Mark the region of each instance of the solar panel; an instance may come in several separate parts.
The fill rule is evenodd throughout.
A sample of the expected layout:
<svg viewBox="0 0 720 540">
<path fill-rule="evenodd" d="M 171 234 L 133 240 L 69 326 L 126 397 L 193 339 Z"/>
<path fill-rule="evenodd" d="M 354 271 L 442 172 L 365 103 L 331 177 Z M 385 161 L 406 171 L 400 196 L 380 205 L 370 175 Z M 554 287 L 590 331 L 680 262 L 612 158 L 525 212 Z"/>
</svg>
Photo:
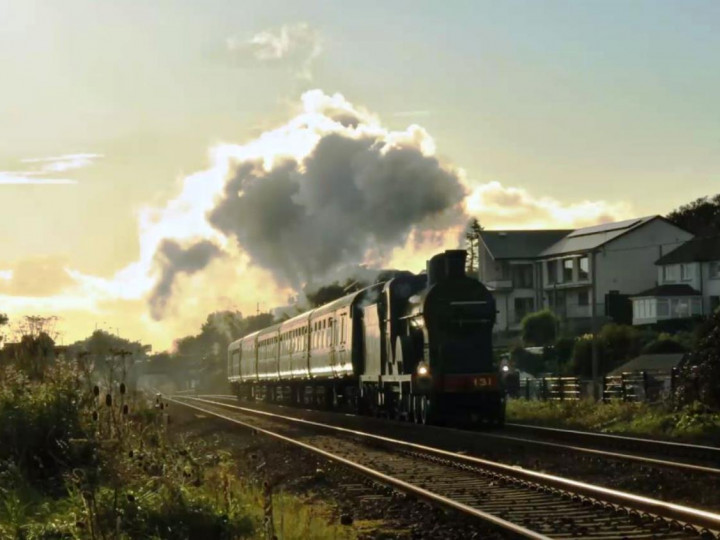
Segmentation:
<svg viewBox="0 0 720 540">
<path fill-rule="evenodd" d="M 588 235 L 628 229 L 642 222 L 644 219 L 633 219 L 610 223 L 587 227 L 575 230 L 566 237 L 570 238 Z"/>
</svg>

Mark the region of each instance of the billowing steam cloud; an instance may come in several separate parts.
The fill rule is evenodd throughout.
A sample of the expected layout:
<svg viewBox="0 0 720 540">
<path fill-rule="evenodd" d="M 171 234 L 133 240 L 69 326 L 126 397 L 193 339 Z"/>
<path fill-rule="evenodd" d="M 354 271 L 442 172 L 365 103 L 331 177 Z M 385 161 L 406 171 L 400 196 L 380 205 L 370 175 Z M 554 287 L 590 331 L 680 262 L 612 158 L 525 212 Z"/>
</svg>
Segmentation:
<svg viewBox="0 0 720 540">
<path fill-rule="evenodd" d="M 158 281 L 150 295 L 149 302 L 152 317 L 157 320 L 164 315 L 168 298 L 171 296 L 173 284 L 177 275 L 181 273 L 192 274 L 202 269 L 215 257 L 219 256 L 221 252 L 217 246 L 208 240 L 202 240 L 188 247 L 184 248 L 175 241 L 166 239 L 159 246 L 155 259 L 160 275 Z"/>
<path fill-rule="evenodd" d="M 459 246 L 469 215 L 477 216 L 485 228 L 573 227 L 632 216 L 632 209 L 626 205 L 601 201 L 561 202 L 492 181 L 468 183 L 461 172 L 435 158 L 435 142 L 421 126 L 413 125 L 402 131 L 388 130 L 376 116 L 339 96 L 315 90 L 302 95 L 300 107 L 288 122 L 241 145 L 225 144 L 212 149 L 210 167 L 183 178 L 179 194 L 160 207 L 146 207 L 139 213 L 139 258 L 108 278 L 90 275 L 62 266 L 72 282 L 45 298 L 30 297 L 28 288 L 17 288 L 24 278 L 18 267 L 0 267 L 0 300 L 9 312 L 41 312 L 74 309 L 93 324 L 97 315 L 118 317 L 124 325 L 136 324 L 134 332 L 165 346 L 178 336 L 196 330 L 210 312 L 225 309 L 247 313 L 288 303 L 287 298 L 318 285 L 357 275 L 358 264 L 373 268 L 396 268 L 420 271 L 426 258 L 440 250 Z"/>
<path fill-rule="evenodd" d="M 435 157 L 425 155 L 413 144 L 392 145 L 382 137 L 366 135 L 357 137 L 339 132 L 324 135 L 309 156 L 300 161 L 285 160 L 266 172 L 259 162 L 240 163 L 225 186 L 223 197 L 209 215 L 210 222 L 227 236 L 233 236 L 258 264 L 272 271 L 276 278 L 296 288 L 319 276 L 324 276 L 340 267 L 363 261 L 369 250 L 384 252 L 403 243 L 412 229 L 432 229 L 438 224 L 432 219 L 458 207 L 466 194 L 455 172 L 442 166 Z"/>
</svg>

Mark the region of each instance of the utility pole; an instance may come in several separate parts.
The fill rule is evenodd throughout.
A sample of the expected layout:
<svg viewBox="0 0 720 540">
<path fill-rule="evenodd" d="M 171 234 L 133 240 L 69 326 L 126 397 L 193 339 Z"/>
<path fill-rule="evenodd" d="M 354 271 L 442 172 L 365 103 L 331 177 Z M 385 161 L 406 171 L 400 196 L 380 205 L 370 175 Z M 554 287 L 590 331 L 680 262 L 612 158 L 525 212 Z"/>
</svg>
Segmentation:
<svg viewBox="0 0 720 540">
<path fill-rule="evenodd" d="M 600 399 L 599 376 L 599 368 L 597 340 L 597 287 L 596 264 L 596 251 L 590 252 L 591 272 L 591 317 L 592 339 L 591 345 L 592 363 L 592 377 L 593 395 L 596 401 Z"/>
</svg>

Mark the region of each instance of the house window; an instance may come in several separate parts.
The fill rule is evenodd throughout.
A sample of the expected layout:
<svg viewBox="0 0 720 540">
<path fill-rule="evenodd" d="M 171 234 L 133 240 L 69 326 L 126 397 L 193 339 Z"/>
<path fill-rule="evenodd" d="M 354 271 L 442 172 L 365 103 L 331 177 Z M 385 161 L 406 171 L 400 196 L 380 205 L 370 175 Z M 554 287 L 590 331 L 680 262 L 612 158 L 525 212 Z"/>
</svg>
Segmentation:
<svg viewBox="0 0 720 540">
<path fill-rule="evenodd" d="M 656 310 L 656 300 L 654 299 L 648 299 L 647 302 L 648 313 L 648 317 L 651 318 L 655 319 L 657 317 Z"/>
<path fill-rule="evenodd" d="M 679 277 L 679 270 L 678 265 L 668 265 L 663 267 L 663 280 L 666 282 L 671 282 L 678 281 Z"/>
<path fill-rule="evenodd" d="M 500 278 L 501 280 L 505 280 L 510 279 L 510 266 L 508 262 L 504 261 L 500 262 L 499 271 Z"/>
<path fill-rule="evenodd" d="M 533 265 L 529 264 L 525 264 L 521 265 L 513 265 L 513 288 L 533 288 Z"/>
<path fill-rule="evenodd" d="M 714 313 L 717 308 L 720 307 L 720 296 L 710 296 L 710 307 L 711 313 Z"/>
<path fill-rule="evenodd" d="M 578 305 L 581 306 L 588 306 L 589 304 L 589 291 L 585 290 L 586 291 L 582 291 L 578 292 Z"/>
<path fill-rule="evenodd" d="M 716 279 L 720 278 L 720 261 L 713 261 L 715 262 L 710 262 L 709 267 L 709 276 Z"/>
<path fill-rule="evenodd" d="M 646 318 L 645 307 L 645 301 L 643 300 L 636 300 L 634 304 L 635 310 L 635 318 L 641 319 L 645 319 Z"/>
<path fill-rule="evenodd" d="M 524 317 L 529 313 L 534 311 L 534 298 L 514 298 L 515 318 L 515 322 L 517 323 L 521 322 Z"/>
<path fill-rule="evenodd" d="M 690 304 L 689 299 L 685 298 L 672 298 L 671 301 L 671 309 L 672 317 L 677 318 L 685 318 L 690 316 Z"/>
<path fill-rule="evenodd" d="M 563 282 L 567 283 L 573 281 L 573 259 L 564 259 L 562 262 L 562 270 Z"/>
<path fill-rule="evenodd" d="M 548 284 L 553 284 L 557 282 L 557 260 L 547 261 L 547 267 L 546 265 L 548 280 Z"/>
<path fill-rule="evenodd" d="M 702 315 L 702 302 L 700 297 L 695 297 L 691 299 L 691 313 L 693 316 L 698 315 Z"/>
<path fill-rule="evenodd" d="M 579 280 L 583 281 L 589 279 L 589 261 L 588 256 L 583 256 L 578 259 L 579 276 Z"/>
<path fill-rule="evenodd" d="M 681 267 L 681 279 L 684 281 L 688 281 L 692 279 L 693 277 L 693 265 L 691 264 L 682 264 Z"/>
<path fill-rule="evenodd" d="M 665 318 L 669 317 L 669 303 L 667 299 L 657 299 L 657 314 L 658 318 Z"/>
</svg>

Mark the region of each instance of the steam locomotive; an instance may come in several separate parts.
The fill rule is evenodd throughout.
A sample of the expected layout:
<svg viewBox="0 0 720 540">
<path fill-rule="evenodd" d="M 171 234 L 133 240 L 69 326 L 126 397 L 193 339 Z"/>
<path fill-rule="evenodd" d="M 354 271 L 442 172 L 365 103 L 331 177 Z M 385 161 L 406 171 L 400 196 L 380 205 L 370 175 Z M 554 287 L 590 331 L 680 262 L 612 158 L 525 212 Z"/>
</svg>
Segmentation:
<svg viewBox="0 0 720 540">
<path fill-rule="evenodd" d="M 242 400 L 261 400 L 327 408 L 409 420 L 425 424 L 456 420 L 500 425 L 504 422 L 505 400 L 500 377 L 493 362 L 491 333 L 496 314 L 494 298 L 483 284 L 465 275 L 466 251 L 448 250 L 428 260 L 426 276 L 406 272 L 254 333 L 230 344 L 228 352 L 228 378 L 234 393 Z"/>
</svg>

